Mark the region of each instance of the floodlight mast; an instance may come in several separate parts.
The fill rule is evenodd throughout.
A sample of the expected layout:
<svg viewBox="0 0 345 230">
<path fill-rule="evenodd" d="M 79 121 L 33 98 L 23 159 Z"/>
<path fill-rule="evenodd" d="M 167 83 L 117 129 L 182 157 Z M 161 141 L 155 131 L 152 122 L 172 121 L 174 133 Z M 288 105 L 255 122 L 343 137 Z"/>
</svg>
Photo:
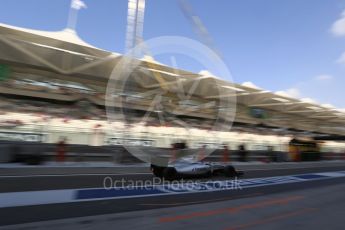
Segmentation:
<svg viewBox="0 0 345 230">
<path fill-rule="evenodd" d="M 67 28 L 71 30 L 75 31 L 77 22 L 78 14 L 78 12 L 79 10 L 84 8 L 85 9 L 87 8 L 86 4 L 81 0 L 71 0 L 70 10 L 69 13 L 67 25 Z"/>
<path fill-rule="evenodd" d="M 128 0 L 128 6 L 127 27 L 125 48 L 126 53 L 130 51 L 131 50 L 142 41 L 143 33 L 144 18 L 145 10 L 145 0 Z M 140 55 L 138 54 L 131 54 L 134 55 Z"/>
</svg>

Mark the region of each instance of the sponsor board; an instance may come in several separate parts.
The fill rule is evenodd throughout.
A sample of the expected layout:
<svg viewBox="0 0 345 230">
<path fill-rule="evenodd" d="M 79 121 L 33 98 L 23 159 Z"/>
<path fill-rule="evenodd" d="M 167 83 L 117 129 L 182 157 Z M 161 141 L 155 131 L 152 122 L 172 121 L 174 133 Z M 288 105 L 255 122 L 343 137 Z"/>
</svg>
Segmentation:
<svg viewBox="0 0 345 230">
<path fill-rule="evenodd" d="M 224 148 L 224 144 L 220 143 L 212 142 L 198 142 L 193 144 L 193 148 L 200 149 L 200 148 L 213 149 L 222 149 Z"/>
<path fill-rule="evenodd" d="M 28 133 L 10 132 L 4 132 L 0 131 L 0 140 L 15 141 L 35 142 L 42 142 L 45 140 L 45 136 L 44 134 L 32 133 Z"/>
<path fill-rule="evenodd" d="M 126 138 L 109 138 L 106 140 L 106 144 L 108 145 L 125 146 L 136 146 L 149 147 L 153 147 L 155 143 L 155 141 L 154 140 L 146 139 L 127 138 Z"/>
</svg>

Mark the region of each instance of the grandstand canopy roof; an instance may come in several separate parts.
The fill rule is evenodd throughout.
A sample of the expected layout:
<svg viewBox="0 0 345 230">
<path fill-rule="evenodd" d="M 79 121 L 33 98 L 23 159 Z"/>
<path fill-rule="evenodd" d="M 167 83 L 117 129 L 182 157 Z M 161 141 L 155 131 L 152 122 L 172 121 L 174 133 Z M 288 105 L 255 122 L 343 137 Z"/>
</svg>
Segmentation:
<svg viewBox="0 0 345 230">
<path fill-rule="evenodd" d="M 139 66 L 134 70 L 132 79 L 135 83 L 137 94 L 145 95 L 145 92 L 157 89 L 168 91 L 171 98 L 176 98 L 177 91 L 176 86 L 181 83 L 185 89 L 192 89 L 194 81 L 199 81 L 200 85 L 192 94 L 204 103 L 225 98 L 235 98 L 237 104 L 236 121 L 249 124 L 264 125 L 285 129 L 295 129 L 309 132 L 345 135 L 345 115 L 344 111 L 325 105 L 318 104 L 310 100 L 293 98 L 281 93 L 276 93 L 245 84 L 243 85 L 225 81 L 203 73 L 193 73 L 188 71 L 177 69 L 155 62 L 149 58 L 137 60 Z M 124 56 L 103 50 L 93 46 L 82 40 L 74 31 L 67 29 L 56 32 L 48 32 L 21 28 L 0 24 L 0 64 L 8 64 L 14 73 L 14 78 L 21 78 L 22 74 L 31 79 L 46 82 L 53 79 L 57 79 L 79 83 L 98 92 L 105 92 L 110 77 L 114 68 Z M 28 95 L 34 97 L 43 97 L 54 98 L 58 100 L 78 100 L 83 96 L 97 104 L 104 105 L 104 98 L 96 98 L 92 95 L 66 95 L 62 96 L 47 92 L 31 92 L 23 90 L 15 90 L 0 86 L 0 93 Z M 211 107 L 203 108 L 188 114 L 194 117 L 202 117 L 210 112 Z M 215 83 L 222 88 L 221 92 L 215 88 L 208 87 Z M 139 104 L 132 103 L 127 105 L 140 110 Z M 160 75 L 160 81 L 155 75 Z"/>
</svg>

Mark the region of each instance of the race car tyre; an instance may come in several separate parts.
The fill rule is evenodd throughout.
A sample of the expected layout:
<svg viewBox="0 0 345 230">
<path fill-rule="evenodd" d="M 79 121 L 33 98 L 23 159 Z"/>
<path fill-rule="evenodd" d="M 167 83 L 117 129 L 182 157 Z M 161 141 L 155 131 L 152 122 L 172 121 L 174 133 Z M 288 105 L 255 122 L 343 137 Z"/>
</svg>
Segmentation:
<svg viewBox="0 0 345 230">
<path fill-rule="evenodd" d="M 228 177 L 233 177 L 237 176 L 237 173 L 234 167 L 232 166 L 226 166 L 224 169 L 224 175 Z"/>
<path fill-rule="evenodd" d="M 164 179 L 168 180 L 172 180 L 177 179 L 177 172 L 175 168 L 167 167 L 169 168 L 165 168 L 163 171 L 163 175 Z"/>
<path fill-rule="evenodd" d="M 151 170 L 154 175 L 155 176 L 160 178 L 164 176 L 163 175 L 164 167 L 154 166 L 156 165 L 151 165 Z"/>
<path fill-rule="evenodd" d="M 213 176 L 213 172 L 211 171 L 210 171 L 206 173 L 205 176 L 206 177 L 212 177 Z"/>
</svg>

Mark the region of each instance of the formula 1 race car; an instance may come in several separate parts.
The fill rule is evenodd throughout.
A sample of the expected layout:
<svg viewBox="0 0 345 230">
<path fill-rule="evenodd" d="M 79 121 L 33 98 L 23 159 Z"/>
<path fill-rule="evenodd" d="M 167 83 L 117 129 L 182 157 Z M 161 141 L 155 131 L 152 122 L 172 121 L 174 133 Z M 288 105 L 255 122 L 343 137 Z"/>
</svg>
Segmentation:
<svg viewBox="0 0 345 230">
<path fill-rule="evenodd" d="M 163 178 L 168 180 L 172 180 L 177 179 L 183 177 L 194 177 L 201 176 L 208 177 L 214 175 L 218 175 L 222 174 L 228 177 L 235 177 L 240 176 L 244 174 L 242 171 L 238 171 L 231 165 L 223 163 L 207 162 L 194 162 L 190 160 L 186 159 L 179 159 L 172 163 L 169 163 L 166 167 L 153 164 L 151 164 L 151 170 L 153 174 L 157 177 Z"/>
</svg>

